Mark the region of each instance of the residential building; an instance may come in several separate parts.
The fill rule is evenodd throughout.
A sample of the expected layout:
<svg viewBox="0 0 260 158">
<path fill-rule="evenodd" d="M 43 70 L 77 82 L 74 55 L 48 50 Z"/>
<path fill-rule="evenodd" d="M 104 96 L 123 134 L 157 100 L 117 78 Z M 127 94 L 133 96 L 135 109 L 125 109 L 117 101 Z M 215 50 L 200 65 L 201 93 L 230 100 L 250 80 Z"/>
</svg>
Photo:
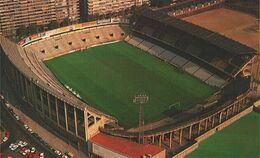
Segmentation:
<svg viewBox="0 0 260 158">
<path fill-rule="evenodd" d="M 23 25 L 27 26 L 31 24 L 41 25 L 45 25 L 49 23 L 54 20 L 59 22 L 67 18 L 73 21 L 78 21 L 80 17 L 79 16 L 79 0 L 0 0 L 0 34 L 11 35 L 15 33 L 16 29 Z"/>
<path fill-rule="evenodd" d="M 99 18 L 101 15 L 101 17 L 108 16 L 114 16 L 122 14 L 127 10 L 129 10 L 135 6 L 141 6 L 145 4 L 149 4 L 150 2 L 150 0 L 82 0 L 81 3 L 81 17 L 84 19 L 91 20 Z"/>
</svg>

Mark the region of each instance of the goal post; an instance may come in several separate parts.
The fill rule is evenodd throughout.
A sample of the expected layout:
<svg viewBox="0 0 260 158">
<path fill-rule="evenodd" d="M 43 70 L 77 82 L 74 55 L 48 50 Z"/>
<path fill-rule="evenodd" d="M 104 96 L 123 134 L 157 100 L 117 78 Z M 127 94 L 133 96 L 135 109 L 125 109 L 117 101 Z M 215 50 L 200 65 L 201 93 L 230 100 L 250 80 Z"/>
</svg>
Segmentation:
<svg viewBox="0 0 260 158">
<path fill-rule="evenodd" d="M 180 108 L 181 104 L 179 100 L 178 102 L 176 102 L 168 106 L 169 108 L 170 111 L 174 106 L 176 109 Z"/>
</svg>

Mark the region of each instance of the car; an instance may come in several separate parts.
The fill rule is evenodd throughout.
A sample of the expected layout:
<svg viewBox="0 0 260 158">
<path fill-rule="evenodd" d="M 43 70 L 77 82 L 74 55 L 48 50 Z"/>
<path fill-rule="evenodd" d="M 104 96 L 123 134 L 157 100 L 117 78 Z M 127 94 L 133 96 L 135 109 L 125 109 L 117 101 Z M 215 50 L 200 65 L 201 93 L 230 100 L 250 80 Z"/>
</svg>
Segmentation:
<svg viewBox="0 0 260 158">
<path fill-rule="evenodd" d="M 26 155 L 24 148 L 23 148 L 18 152 L 24 156 Z"/>
<path fill-rule="evenodd" d="M 25 149 L 25 153 L 30 153 L 31 152 L 30 149 Z"/>
<path fill-rule="evenodd" d="M 10 108 L 10 104 L 8 102 L 5 104 L 7 108 Z"/>
<path fill-rule="evenodd" d="M 6 137 L 9 138 L 11 134 L 10 133 L 8 130 L 5 134 Z"/>
<path fill-rule="evenodd" d="M 19 146 L 15 144 L 11 147 L 12 152 L 13 151 L 16 150 Z"/>
<path fill-rule="evenodd" d="M 34 147 L 31 148 L 31 153 L 34 153 L 36 150 L 36 148 Z"/>
<path fill-rule="evenodd" d="M 22 155 L 25 156 L 28 154 L 24 152 L 23 153 L 22 151 Z"/>
<path fill-rule="evenodd" d="M 60 156 L 61 156 L 61 152 L 59 150 L 55 150 L 54 153 Z"/>
<path fill-rule="evenodd" d="M 25 129 L 28 129 L 29 128 L 27 124 L 24 124 Z"/>
<path fill-rule="evenodd" d="M 24 147 L 29 144 L 26 142 L 24 142 L 19 146 Z"/>
<path fill-rule="evenodd" d="M 70 152 L 65 152 L 65 156 L 66 154 L 69 158 L 73 158 L 74 156 L 75 155 Z"/>
<path fill-rule="evenodd" d="M 3 140 L 3 142 L 6 142 L 8 139 L 8 137 L 4 137 Z"/>
<path fill-rule="evenodd" d="M 44 153 L 40 153 L 39 157 L 40 155 L 40 158 L 44 158 Z"/>
<path fill-rule="evenodd" d="M 70 157 L 66 155 L 62 155 L 62 158 L 68 158 Z"/>
<path fill-rule="evenodd" d="M 9 146 L 10 150 L 14 144 L 12 142 Z"/>
<path fill-rule="evenodd" d="M 23 141 L 18 141 L 17 145 L 21 146 L 23 143 Z"/>
<path fill-rule="evenodd" d="M 28 131 L 31 133 L 33 133 L 33 130 L 30 128 L 28 128 Z"/>
<path fill-rule="evenodd" d="M 19 116 L 16 115 L 15 117 L 17 121 L 20 120 Z"/>
</svg>

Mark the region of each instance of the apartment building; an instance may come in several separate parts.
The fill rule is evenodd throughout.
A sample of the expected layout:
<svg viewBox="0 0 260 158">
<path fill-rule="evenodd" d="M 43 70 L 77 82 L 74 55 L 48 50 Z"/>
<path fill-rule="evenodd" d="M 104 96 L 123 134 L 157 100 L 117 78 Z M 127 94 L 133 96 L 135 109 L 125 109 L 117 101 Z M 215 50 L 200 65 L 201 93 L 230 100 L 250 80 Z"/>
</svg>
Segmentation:
<svg viewBox="0 0 260 158">
<path fill-rule="evenodd" d="M 14 34 L 16 29 L 23 25 L 27 26 L 30 24 L 44 25 L 48 24 L 52 20 L 62 21 L 63 19 L 68 18 L 74 21 L 79 20 L 79 0 L 0 0 L 0 34 L 9 35 Z"/>
<path fill-rule="evenodd" d="M 85 11 L 85 15 L 84 13 L 83 17 L 99 16 L 111 14 L 117 14 L 122 11 L 124 11 L 133 7 L 134 6 L 141 6 L 145 4 L 149 4 L 150 2 L 150 0 L 85 0 L 81 1 L 83 8 L 81 9 Z"/>
</svg>

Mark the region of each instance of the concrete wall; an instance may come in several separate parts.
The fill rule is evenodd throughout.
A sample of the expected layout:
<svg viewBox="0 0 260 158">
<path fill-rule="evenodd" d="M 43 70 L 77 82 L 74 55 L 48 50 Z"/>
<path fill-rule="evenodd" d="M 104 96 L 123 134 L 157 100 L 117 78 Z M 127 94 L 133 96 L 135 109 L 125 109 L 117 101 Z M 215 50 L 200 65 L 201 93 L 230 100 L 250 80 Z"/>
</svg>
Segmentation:
<svg viewBox="0 0 260 158">
<path fill-rule="evenodd" d="M 83 153 L 85 150 L 86 139 L 87 139 L 86 135 L 82 136 L 78 135 L 78 130 L 76 127 L 77 121 L 77 117 L 75 113 L 76 108 L 72 105 L 68 104 L 52 95 L 52 94 L 39 87 L 29 79 L 13 65 L 5 55 L 1 54 L 2 61 L 5 66 L 3 71 L 4 71 L 6 77 L 11 81 L 10 84 L 15 91 L 18 96 L 29 104 L 33 108 L 35 116 L 41 125 L 44 121 L 44 125 L 48 127 L 48 129 L 52 129 L 52 133 L 58 132 L 61 137 L 66 138 L 65 142 L 70 140 L 74 147 L 82 149 Z M 65 121 L 63 117 L 61 120 L 64 120 L 66 126 L 62 126 L 59 121 L 61 116 L 58 111 L 53 112 L 53 110 L 58 108 L 50 108 L 53 106 L 59 107 L 63 106 L 64 109 L 67 109 L 70 107 L 74 113 L 74 117 L 70 118 L 72 127 L 68 122 L 69 118 L 67 110 L 64 111 Z M 80 129 L 87 133 L 86 130 L 88 130 L 84 127 Z M 50 98 L 54 98 L 53 102 Z M 58 100 L 61 104 L 57 104 Z M 68 129 L 74 129 L 71 131 Z M 78 109 L 76 110 L 83 111 Z"/>
<path fill-rule="evenodd" d="M 91 144 L 90 147 L 90 152 L 103 158 L 127 158 L 127 156 L 111 151 L 113 150 L 107 149 L 97 144 L 93 143 L 88 143 Z"/>
<path fill-rule="evenodd" d="M 166 150 L 163 150 L 163 151 L 152 157 L 155 158 L 166 158 Z"/>
<path fill-rule="evenodd" d="M 216 132 L 223 129 L 231 124 L 242 117 L 253 111 L 253 106 L 251 106 L 248 108 L 236 115 L 222 123 L 212 129 L 208 131 L 202 135 L 198 136 L 195 140 L 199 143 L 212 135 Z"/>
<path fill-rule="evenodd" d="M 198 142 L 196 142 L 190 146 L 178 154 L 172 157 L 173 158 L 183 158 L 184 157 L 198 148 L 198 144 L 199 146 Z"/>
</svg>

